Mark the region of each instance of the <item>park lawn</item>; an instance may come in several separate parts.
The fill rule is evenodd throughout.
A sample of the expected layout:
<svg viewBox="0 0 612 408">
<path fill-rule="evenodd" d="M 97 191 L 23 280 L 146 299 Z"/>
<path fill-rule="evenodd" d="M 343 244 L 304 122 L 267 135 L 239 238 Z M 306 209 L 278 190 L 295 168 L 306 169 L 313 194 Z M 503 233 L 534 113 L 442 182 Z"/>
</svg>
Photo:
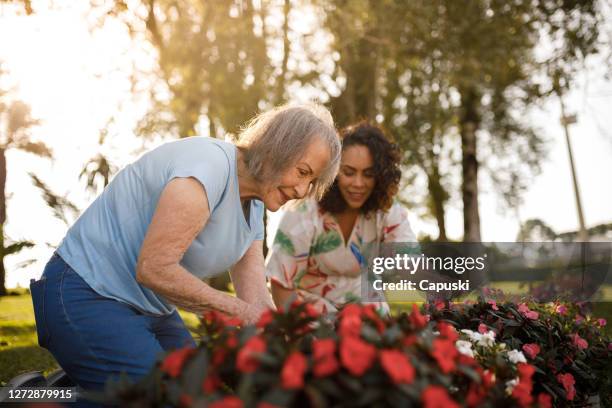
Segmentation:
<svg viewBox="0 0 612 408">
<path fill-rule="evenodd" d="M 18 295 L 0 297 L 0 386 L 4 385 L 10 379 L 22 373 L 32 371 L 41 371 L 46 375 L 58 368 L 57 363 L 48 351 L 38 346 L 34 315 L 30 294 L 25 292 Z M 199 325 L 198 319 L 194 314 L 181 311 L 181 315 L 190 331 L 194 329 Z"/>
</svg>

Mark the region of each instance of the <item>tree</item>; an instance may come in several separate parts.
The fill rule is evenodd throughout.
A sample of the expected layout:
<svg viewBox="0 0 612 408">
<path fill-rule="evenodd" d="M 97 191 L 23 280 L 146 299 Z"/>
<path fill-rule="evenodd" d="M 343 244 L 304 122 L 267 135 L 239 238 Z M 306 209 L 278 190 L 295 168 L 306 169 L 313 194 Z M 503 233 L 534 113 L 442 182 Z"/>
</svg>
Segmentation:
<svg viewBox="0 0 612 408">
<path fill-rule="evenodd" d="M 32 246 L 32 244 L 26 241 L 9 244 L 4 232 L 6 220 L 6 186 L 7 174 L 6 151 L 10 149 L 16 149 L 31 153 L 41 157 L 48 158 L 52 158 L 52 152 L 44 143 L 32 140 L 30 132 L 31 127 L 37 123 L 31 116 L 31 111 L 29 106 L 20 101 L 14 101 L 7 105 L 0 104 L 0 296 L 6 295 L 5 280 L 6 273 L 4 263 L 4 258 L 9 255 L 15 253 L 23 248 Z"/>
<path fill-rule="evenodd" d="M 550 94 L 538 79 L 553 66 L 561 66 L 593 51 L 591 44 L 597 33 L 596 2 L 568 2 L 549 0 L 508 2 L 496 1 L 455 2 L 451 0 L 399 2 L 389 1 L 384 2 L 329 0 L 326 27 L 335 35 L 334 49 L 340 54 L 338 74 L 345 86 L 338 98 L 332 98 L 334 113 L 346 123 L 364 116 L 373 119 L 379 115 L 386 127 L 396 135 L 407 153 L 407 162 L 418 165 L 427 178 L 430 199 L 428 205 L 440 229 L 439 239 L 445 239 L 444 206 L 455 187 L 452 178 L 455 144 L 460 148 L 461 181 L 460 186 L 464 217 L 464 241 L 480 241 L 479 188 L 479 169 L 484 169 L 507 206 L 517 207 L 530 177 L 539 170 L 539 163 L 545 155 L 543 138 L 538 129 L 526 120 L 526 111 Z M 561 51 L 543 61 L 536 58 L 535 48 L 547 37 L 542 33 L 566 39 Z"/>
<path fill-rule="evenodd" d="M 128 3 L 121 0 L 115 0 L 107 13 L 122 18 L 132 32 L 146 33 L 146 38 L 156 51 L 158 63 L 157 77 L 163 86 L 151 91 L 153 107 L 139 124 L 138 132 L 143 135 L 161 134 L 187 137 L 198 133 L 198 124 L 208 123 L 208 133 L 214 137 L 221 136 L 223 132 L 234 132 L 260 109 L 265 101 L 272 99 L 270 84 L 274 82 L 267 52 L 264 2 L 227 0 L 211 2 L 204 2 L 192 0 L 144 0 Z M 95 7 L 107 7 L 105 2 Z"/>
</svg>

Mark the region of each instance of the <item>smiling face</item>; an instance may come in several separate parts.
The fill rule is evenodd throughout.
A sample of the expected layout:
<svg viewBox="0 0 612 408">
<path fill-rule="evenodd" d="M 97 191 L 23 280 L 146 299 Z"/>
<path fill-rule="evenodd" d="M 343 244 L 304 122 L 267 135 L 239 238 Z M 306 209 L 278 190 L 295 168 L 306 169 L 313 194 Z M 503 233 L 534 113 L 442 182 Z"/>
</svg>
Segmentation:
<svg viewBox="0 0 612 408">
<path fill-rule="evenodd" d="M 324 141 L 316 136 L 306 150 L 303 156 L 292 166 L 284 172 L 278 181 L 267 186 L 264 190 L 262 198 L 266 208 L 271 211 L 276 211 L 289 200 L 297 199 L 305 197 L 308 193 L 313 183 L 324 171 L 330 160 L 330 154 L 329 149 Z"/>
<path fill-rule="evenodd" d="M 341 159 L 340 168 L 337 178 L 337 184 L 340 192 L 348 207 L 352 209 L 360 209 L 370 196 L 375 186 L 375 178 L 372 155 L 367 147 L 362 145 L 351 145 L 343 150 Z"/>
</svg>

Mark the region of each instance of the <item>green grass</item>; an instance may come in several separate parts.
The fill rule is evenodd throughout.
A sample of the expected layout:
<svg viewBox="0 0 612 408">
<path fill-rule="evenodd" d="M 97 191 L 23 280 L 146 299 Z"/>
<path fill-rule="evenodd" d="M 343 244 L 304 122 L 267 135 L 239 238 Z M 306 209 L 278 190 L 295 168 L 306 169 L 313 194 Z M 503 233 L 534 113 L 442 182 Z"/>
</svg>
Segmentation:
<svg viewBox="0 0 612 408">
<path fill-rule="evenodd" d="M 41 371 L 46 375 L 58 368 L 57 364 L 51 354 L 45 349 L 38 346 L 34 315 L 31 298 L 27 292 L 19 295 L 0 297 L 0 386 L 5 385 L 8 380 L 24 372 Z M 188 328 L 193 331 L 198 325 L 198 319 L 194 314 L 181 311 L 180 313 Z"/>
<path fill-rule="evenodd" d="M 29 293 L 20 295 L 0 297 L 0 384 L 4 385 L 9 379 L 24 372 L 33 371 L 42 371 L 46 374 L 56 369 L 57 365 L 54 359 L 48 351 L 38 346 L 33 309 Z"/>
</svg>

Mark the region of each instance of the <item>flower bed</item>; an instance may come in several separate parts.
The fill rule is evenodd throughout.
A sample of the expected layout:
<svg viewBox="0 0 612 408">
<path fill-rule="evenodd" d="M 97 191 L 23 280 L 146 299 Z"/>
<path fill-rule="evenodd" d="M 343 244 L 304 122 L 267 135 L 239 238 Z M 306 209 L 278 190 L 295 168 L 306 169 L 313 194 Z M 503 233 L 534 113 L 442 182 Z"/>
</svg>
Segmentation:
<svg viewBox="0 0 612 408">
<path fill-rule="evenodd" d="M 379 316 L 373 307 L 351 304 L 341 310 L 336 318 L 320 315 L 308 304 L 294 304 L 286 311 L 265 313 L 256 326 L 239 327 L 240 322 L 215 313 L 206 314 L 202 320 L 202 340 L 197 349 L 182 349 L 169 353 L 144 380 L 134 385 L 119 384 L 109 388 L 109 393 L 126 405 L 151 406 L 187 406 L 207 404 L 211 407 L 391 406 L 455 407 L 462 406 L 567 406 L 583 404 L 590 395 L 604 388 L 606 370 L 612 368 L 609 340 L 598 334 L 590 319 L 570 322 L 569 308 L 566 315 L 551 311 L 554 306 L 532 306 L 481 302 L 471 305 L 427 305 L 428 315 L 414 305 L 411 313 L 404 313 L 395 318 Z"/>
</svg>

